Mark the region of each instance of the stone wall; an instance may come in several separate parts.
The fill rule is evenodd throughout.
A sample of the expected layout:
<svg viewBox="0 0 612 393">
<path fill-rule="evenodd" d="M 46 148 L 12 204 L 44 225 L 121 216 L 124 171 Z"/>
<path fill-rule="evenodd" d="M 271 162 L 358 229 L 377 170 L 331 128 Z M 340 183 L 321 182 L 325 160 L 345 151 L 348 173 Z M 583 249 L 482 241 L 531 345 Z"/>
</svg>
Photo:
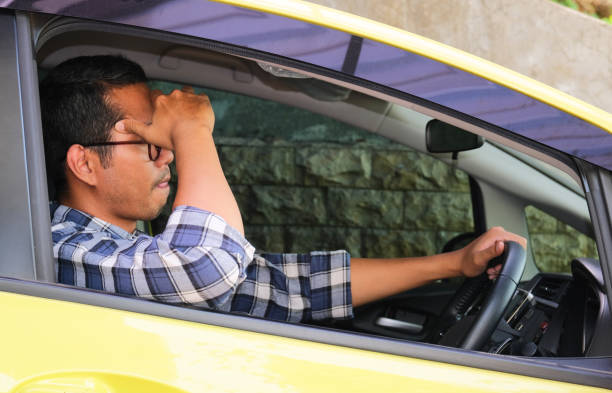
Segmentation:
<svg viewBox="0 0 612 393">
<path fill-rule="evenodd" d="M 243 214 L 248 238 L 259 248 L 269 251 L 286 251 L 295 252 L 344 248 L 354 256 L 405 256 L 434 254 L 452 236 L 458 233 L 472 230 L 471 207 L 467 175 L 427 156 L 390 144 L 371 144 L 364 142 L 350 146 L 336 143 L 276 141 L 272 146 L 252 146 L 253 140 L 228 140 L 221 137 L 217 140 L 221 151 L 222 163 Z"/>
</svg>

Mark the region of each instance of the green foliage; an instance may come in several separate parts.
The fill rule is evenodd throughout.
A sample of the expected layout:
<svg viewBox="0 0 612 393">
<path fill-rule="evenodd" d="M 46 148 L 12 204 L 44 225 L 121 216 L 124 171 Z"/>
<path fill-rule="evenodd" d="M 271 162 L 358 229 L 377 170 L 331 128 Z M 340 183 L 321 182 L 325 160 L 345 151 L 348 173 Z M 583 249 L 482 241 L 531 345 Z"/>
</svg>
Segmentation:
<svg viewBox="0 0 612 393">
<path fill-rule="evenodd" d="M 579 7 L 575 0 L 551 0 L 558 3 L 562 5 L 578 11 L 580 11 Z M 610 15 L 606 17 L 601 17 L 599 16 L 595 13 L 586 13 L 589 14 L 589 15 L 611 24 L 612 24 L 612 15 Z"/>
<path fill-rule="evenodd" d="M 575 10 L 578 10 L 578 6 L 574 0 L 552 0 L 555 1 L 558 3 L 571 8 Z"/>
</svg>

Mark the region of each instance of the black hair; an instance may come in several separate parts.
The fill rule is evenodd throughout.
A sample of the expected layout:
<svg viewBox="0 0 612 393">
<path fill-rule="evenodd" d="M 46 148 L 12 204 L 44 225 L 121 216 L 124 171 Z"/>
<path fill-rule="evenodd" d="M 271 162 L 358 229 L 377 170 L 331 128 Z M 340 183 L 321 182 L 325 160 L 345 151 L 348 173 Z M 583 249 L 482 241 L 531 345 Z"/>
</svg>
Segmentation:
<svg viewBox="0 0 612 393">
<path fill-rule="evenodd" d="M 109 141 L 112 126 L 123 117 L 121 111 L 112 104 L 109 97 L 110 89 L 148 81 L 140 65 L 120 56 L 100 55 L 77 57 L 63 62 L 51 70 L 40 84 L 40 99 L 49 193 L 50 199 L 54 199 L 65 190 L 66 184 L 65 162 L 68 149 L 75 144 L 83 145 Z M 95 147 L 103 166 L 109 165 L 112 151 L 111 146 Z"/>
</svg>

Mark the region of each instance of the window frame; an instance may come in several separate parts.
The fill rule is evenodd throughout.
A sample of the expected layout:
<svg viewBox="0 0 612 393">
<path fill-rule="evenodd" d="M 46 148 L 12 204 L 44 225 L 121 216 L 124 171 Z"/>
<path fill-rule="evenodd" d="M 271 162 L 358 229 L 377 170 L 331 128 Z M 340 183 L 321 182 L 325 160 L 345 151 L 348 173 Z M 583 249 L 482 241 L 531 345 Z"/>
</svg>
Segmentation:
<svg viewBox="0 0 612 393">
<path fill-rule="evenodd" d="M 433 345 L 401 341 L 346 332 L 340 332 L 325 328 L 266 321 L 255 318 L 179 307 L 90 290 L 71 288 L 60 285 L 1 277 L 0 290 L 4 291 L 140 313 L 161 316 L 175 319 L 306 340 L 416 358 L 535 377 L 602 387 L 609 386 L 612 378 L 609 373 L 603 372 L 609 364 L 609 360 L 585 358 L 580 364 L 580 368 L 573 367 L 574 363 L 557 358 L 521 359 L 439 347 Z M 338 80 L 359 90 L 413 107 L 459 126 L 463 126 L 476 133 L 518 145 L 523 144 L 534 151 L 551 155 L 553 160 L 563 157 L 560 162 L 572 168 L 575 164 L 552 150 L 509 133 L 496 127 L 436 105 L 412 98 L 381 86 L 377 86 L 339 73 L 278 58 L 269 54 L 247 51 L 249 55 L 271 62 L 278 61 L 279 65 L 292 66 L 326 78 Z M 29 182 L 38 188 L 38 194 L 30 192 L 27 199 L 31 205 L 46 206 L 48 214 L 45 218 L 43 207 L 41 214 L 32 214 L 32 225 L 50 234 L 46 188 L 46 178 L 37 171 L 28 173 Z M 22 103 L 29 103 L 31 110 L 35 110 L 38 97 L 37 85 L 33 79 L 22 85 L 21 95 Z M 587 168 L 585 185 L 594 184 L 607 191 L 610 187 L 607 178 L 591 166 Z M 20 68 L 32 78 L 35 63 L 30 51 L 21 50 Z M 20 24 L 20 40 L 31 41 L 31 37 L 26 34 L 30 27 L 28 15 L 19 13 L 17 19 Z M 596 228 L 599 244 L 603 242 L 609 250 L 610 232 L 602 240 L 602 224 L 609 223 L 609 216 L 598 217 Z M 594 193 L 587 191 L 587 197 L 591 207 L 610 204 L 598 190 Z M 207 43 L 227 54 L 245 54 L 245 49 L 215 43 Z M 36 261 L 44 260 L 53 263 L 49 243 L 37 252 Z M 160 32 L 139 33 L 202 44 L 206 40 L 179 39 Z M 40 131 L 40 123 L 29 126 L 32 132 Z M 19 258 L 23 264 L 29 264 L 29 257 L 23 255 Z M 25 155 L 29 159 L 35 156 L 36 151 L 28 150 Z M 35 144 L 41 152 L 42 146 L 40 138 Z M 600 255 L 608 256 L 600 251 Z M 583 162 L 577 165 L 583 167 Z"/>
</svg>

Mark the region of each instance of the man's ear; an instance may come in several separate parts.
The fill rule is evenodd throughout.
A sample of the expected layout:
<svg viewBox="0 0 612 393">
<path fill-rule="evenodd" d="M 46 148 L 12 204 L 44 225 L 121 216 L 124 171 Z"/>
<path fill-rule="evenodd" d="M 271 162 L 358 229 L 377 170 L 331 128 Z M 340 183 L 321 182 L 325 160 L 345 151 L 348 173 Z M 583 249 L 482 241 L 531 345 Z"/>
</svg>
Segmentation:
<svg viewBox="0 0 612 393">
<path fill-rule="evenodd" d="M 77 144 L 70 146 L 66 155 L 66 166 L 73 176 L 89 186 L 95 186 L 97 183 L 97 173 L 96 169 L 99 169 L 100 165 L 99 157 L 93 152 Z"/>
</svg>

